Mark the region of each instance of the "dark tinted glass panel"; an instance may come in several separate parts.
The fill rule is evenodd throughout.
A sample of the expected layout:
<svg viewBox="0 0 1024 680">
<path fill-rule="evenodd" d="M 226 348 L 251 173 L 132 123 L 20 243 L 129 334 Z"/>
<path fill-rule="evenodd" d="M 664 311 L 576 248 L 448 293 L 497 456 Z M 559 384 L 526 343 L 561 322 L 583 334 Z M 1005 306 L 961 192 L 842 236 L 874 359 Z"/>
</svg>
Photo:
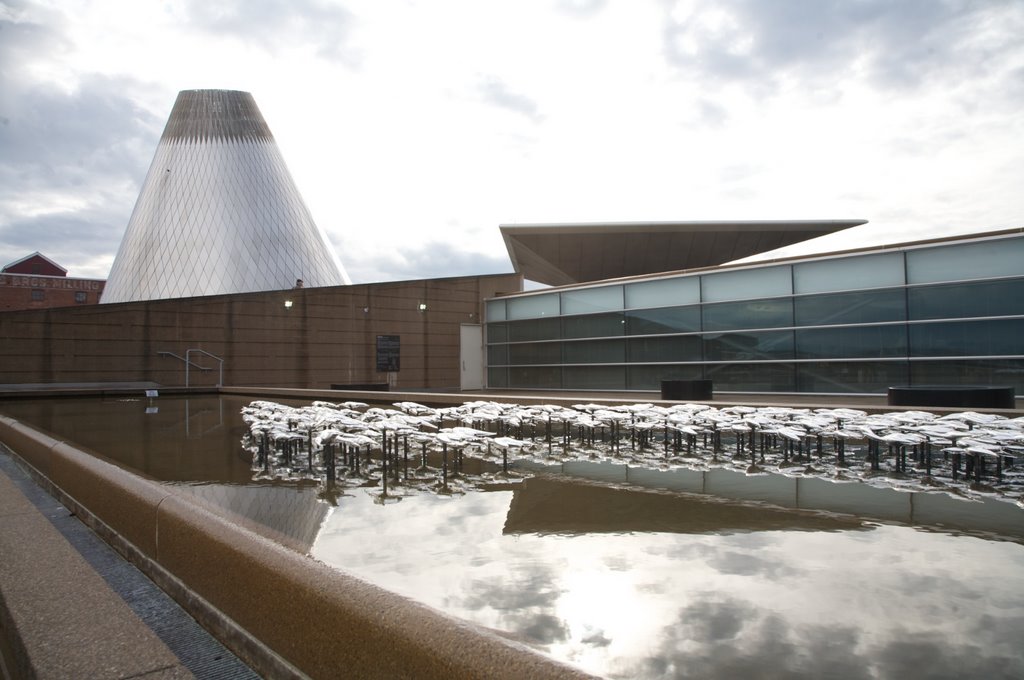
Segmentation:
<svg viewBox="0 0 1024 680">
<path fill-rule="evenodd" d="M 837 393 L 885 393 L 889 387 L 908 384 L 908 361 L 896 361 L 894 362 L 817 362 L 796 364 L 798 390 L 802 392 Z"/>
<path fill-rule="evenodd" d="M 952 361 L 935 361 L 911 362 L 911 385 L 993 385 L 1014 387 L 1017 396 L 1024 394 L 1024 360 L 956 360 Z"/>
<path fill-rule="evenodd" d="M 563 381 L 565 389 L 601 389 L 620 390 L 625 388 L 625 366 L 595 366 L 591 367 L 563 367 Z"/>
<path fill-rule="evenodd" d="M 715 335 L 705 335 L 705 356 L 707 361 L 740 361 L 756 359 L 782 359 L 793 358 L 793 331 L 766 331 L 764 332 L 740 332 Z"/>
<path fill-rule="evenodd" d="M 508 345 L 491 345 L 487 347 L 487 361 L 489 365 L 503 365 L 508 364 Z"/>
<path fill-rule="evenodd" d="M 567 342 L 563 344 L 562 358 L 564 363 L 622 363 L 625 359 L 625 353 L 624 340 L 607 340 L 600 341 Z"/>
<path fill-rule="evenodd" d="M 703 327 L 704 331 L 752 328 L 764 328 L 788 326 L 793 325 L 793 306 L 792 298 L 779 298 L 781 299 L 755 300 L 703 305 Z"/>
<path fill-rule="evenodd" d="M 808 326 L 817 325 L 866 323 L 894 321 L 901 321 L 905 319 L 905 293 L 903 289 L 886 289 L 873 291 L 842 293 L 799 297 L 794 299 L 796 325 Z"/>
<path fill-rule="evenodd" d="M 488 377 L 488 386 L 495 388 L 508 387 L 508 376 L 507 369 L 503 368 L 489 368 L 487 373 Z"/>
<path fill-rule="evenodd" d="M 689 306 L 687 307 L 675 307 L 628 311 L 626 315 L 626 322 L 627 334 L 635 335 L 673 333 L 695 331 L 700 331 L 700 306 Z"/>
<path fill-rule="evenodd" d="M 568 338 L 603 337 L 624 335 L 624 318 L 622 313 L 612 313 L 569 317 L 563 317 L 562 322 L 563 337 Z"/>
<path fill-rule="evenodd" d="M 554 339 L 559 339 L 561 326 L 559 318 L 555 317 L 513 322 L 508 323 L 508 341 L 524 341 Z"/>
<path fill-rule="evenodd" d="M 561 364 L 561 347 L 559 343 L 528 343 L 508 345 L 508 363 L 512 365 L 541 364 Z"/>
<path fill-rule="evenodd" d="M 509 373 L 509 382 L 508 387 L 515 388 L 561 388 L 561 367 L 513 367 L 508 369 Z"/>
<path fill-rule="evenodd" d="M 900 324 L 891 326 L 844 327 L 833 328 L 801 329 L 796 330 L 796 357 L 803 359 L 828 358 L 862 358 L 906 356 L 906 325 Z"/>
<path fill-rule="evenodd" d="M 908 289 L 908 297 L 911 319 L 955 318 L 985 316 L 1024 315 L 1024 279 L 1007 281 L 993 281 L 976 283 L 934 286 Z"/>
<path fill-rule="evenodd" d="M 628 341 L 628 361 L 633 362 L 668 362 L 701 361 L 702 341 L 701 336 L 691 335 L 654 338 L 633 338 Z"/>
<path fill-rule="evenodd" d="M 914 324 L 909 326 L 911 356 L 954 356 L 1017 355 L 1024 354 L 1024 319 Z"/>
<path fill-rule="evenodd" d="M 639 390 L 661 390 L 661 380 L 698 380 L 703 378 L 703 371 L 700 365 L 673 366 L 669 365 L 644 365 L 642 366 L 628 366 L 627 371 L 627 388 Z"/>
<path fill-rule="evenodd" d="M 503 323 L 491 323 L 486 325 L 487 341 L 490 343 L 507 341 L 508 337 L 507 329 L 507 325 Z"/>
<path fill-rule="evenodd" d="M 709 365 L 705 367 L 706 378 L 712 379 L 714 391 L 795 391 L 794 366 L 788 363 L 779 364 L 755 363 L 752 364 L 735 364 Z"/>
</svg>

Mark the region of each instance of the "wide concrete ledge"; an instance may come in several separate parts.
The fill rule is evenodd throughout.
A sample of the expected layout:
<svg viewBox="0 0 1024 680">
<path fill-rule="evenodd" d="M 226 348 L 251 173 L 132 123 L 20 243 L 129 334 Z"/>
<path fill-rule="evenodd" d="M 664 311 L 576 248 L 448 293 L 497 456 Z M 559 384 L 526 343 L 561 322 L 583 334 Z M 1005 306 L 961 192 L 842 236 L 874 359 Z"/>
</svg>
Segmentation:
<svg viewBox="0 0 1024 680">
<path fill-rule="evenodd" d="M 469 677 L 508 678 L 565 678 L 589 676 L 548 658 L 528 647 L 347 575 L 238 526 L 162 486 L 78 450 L 11 419 L 0 416 L 0 439 L 34 469 L 39 482 L 158 584 L 234 652 L 267 677 L 297 677 L 436 678 Z"/>
<path fill-rule="evenodd" d="M 69 542 L 69 536 L 74 536 L 79 546 L 89 530 L 53 498 L 39 505 L 24 495 L 14 480 L 0 468 L 0 660 L 0 677 L 49 679 L 70 678 L 193 678 L 188 668 L 109 586 L 87 557 Z"/>
</svg>

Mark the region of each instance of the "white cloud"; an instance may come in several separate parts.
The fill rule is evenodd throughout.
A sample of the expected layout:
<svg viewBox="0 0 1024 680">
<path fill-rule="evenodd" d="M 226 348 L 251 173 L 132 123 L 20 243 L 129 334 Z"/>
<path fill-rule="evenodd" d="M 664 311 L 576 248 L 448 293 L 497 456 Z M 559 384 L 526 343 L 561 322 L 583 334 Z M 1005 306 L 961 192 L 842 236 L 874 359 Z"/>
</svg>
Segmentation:
<svg viewBox="0 0 1024 680">
<path fill-rule="evenodd" d="M 216 4 L 177 0 L 161 4 L 103 0 L 74 4 L 38 1 L 0 4 L 1 77 L 18 96 L 0 95 L 0 122 L 18 120 L 25 101 L 39 102 L 24 134 L 3 133 L 5 194 L 0 215 L 0 260 L 12 261 L 32 251 L 55 252 L 47 227 L 73 220 L 96 234 L 89 254 L 56 258 L 73 272 L 112 256 L 177 90 L 209 87 L 252 91 L 314 216 L 341 247 L 340 256 L 357 281 L 436 275 L 416 252 L 461 253 L 459 267 L 469 267 L 480 252 L 481 274 L 506 258 L 497 225 L 508 222 L 685 219 L 867 218 L 872 223 L 855 231 L 856 239 L 896 239 L 1019 225 L 1023 167 L 1016 153 L 1021 135 L 1024 11 L 1019 3 L 865 2 L 861 3 L 659 2 L 397 3 L 307 1 Z"/>
</svg>

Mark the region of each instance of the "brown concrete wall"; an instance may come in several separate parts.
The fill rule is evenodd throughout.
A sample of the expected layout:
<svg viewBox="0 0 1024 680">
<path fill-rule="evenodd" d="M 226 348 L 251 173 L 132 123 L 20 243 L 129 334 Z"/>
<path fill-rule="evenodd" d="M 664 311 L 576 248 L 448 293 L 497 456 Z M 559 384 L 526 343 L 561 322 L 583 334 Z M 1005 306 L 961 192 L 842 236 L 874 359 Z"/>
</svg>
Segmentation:
<svg viewBox="0 0 1024 680">
<path fill-rule="evenodd" d="M 482 300 L 497 294 L 521 290 L 521 277 L 512 274 L 358 285 L 14 312 L 0 314 L 0 384 L 150 381 L 170 386 L 185 385 L 185 363 L 159 353 L 164 351 L 184 356 L 188 349 L 200 349 L 224 359 L 224 385 L 258 385 L 280 387 L 328 388 L 333 384 L 388 382 L 388 374 L 376 372 L 376 335 L 398 335 L 401 339 L 401 367 L 393 387 L 459 387 L 459 326 L 482 322 Z M 216 385 L 218 363 L 208 357 L 192 355 L 195 363 L 214 369 L 207 372 L 190 370 L 190 386 Z"/>
</svg>

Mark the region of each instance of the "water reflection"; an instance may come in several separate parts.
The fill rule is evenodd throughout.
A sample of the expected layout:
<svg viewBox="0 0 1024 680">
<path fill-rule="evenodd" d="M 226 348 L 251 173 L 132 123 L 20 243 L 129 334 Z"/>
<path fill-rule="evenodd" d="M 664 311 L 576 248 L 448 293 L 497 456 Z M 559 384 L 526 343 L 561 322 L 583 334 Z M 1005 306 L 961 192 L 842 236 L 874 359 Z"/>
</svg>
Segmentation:
<svg viewBox="0 0 1024 680">
<path fill-rule="evenodd" d="M 985 497 L 974 500 L 796 476 L 750 475 L 732 469 L 655 469 L 598 461 L 529 462 L 522 471 L 536 476 L 459 495 L 412 494 L 393 504 L 377 504 L 377 490 L 350 488 L 341 493 L 309 481 L 253 482 L 250 455 L 239 446 L 245 428 L 237 414 L 248 399 L 157 399 L 155 414 L 144 397 L 134 401 L 46 400 L 0 404 L 0 410 L 95 451 L 118 464 L 158 480 L 331 565 L 527 643 L 600 675 L 611 677 L 1024 677 L 1024 512 L 1018 505 Z"/>
<path fill-rule="evenodd" d="M 942 531 L 957 531 L 1024 542 L 1024 509 L 1020 504 L 992 497 L 977 496 L 970 498 L 953 493 L 926 493 L 873 486 L 855 481 L 840 481 L 810 477 L 760 474 L 752 475 L 729 469 L 690 470 L 686 469 L 654 470 L 604 462 L 570 461 L 550 464 L 523 462 L 520 466 L 526 470 L 566 476 L 583 480 L 604 482 L 614 486 L 668 491 L 680 494 L 696 494 L 714 499 L 762 502 L 781 507 L 845 515 L 882 522 L 893 522 Z"/>
<path fill-rule="evenodd" d="M 775 507 L 759 503 L 730 502 L 717 497 L 662 492 L 601 484 L 544 475 L 524 480 L 514 493 L 507 514 L 504 531 L 511 534 L 540 533 L 576 534 L 642 532 L 697 533 L 780 530 L 832 531 L 856 529 L 863 526 L 863 521 L 852 517 Z"/>
<path fill-rule="evenodd" d="M 238 443 L 245 429 L 237 414 L 247 399 L 231 397 L 161 397 L 152 400 L 141 396 L 112 398 L 28 399 L 20 401 L 0 402 L 0 412 L 29 423 L 124 467 L 161 481 L 248 484 L 251 480 L 250 462 Z"/>
<path fill-rule="evenodd" d="M 174 484 L 175 491 L 189 496 L 198 503 L 222 515 L 228 516 L 232 521 L 300 552 L 307 553 L 311 550 L 331 506 L 324 502 L 316 485 L 255 485 L 195 484 Z"/>
<path fill-rule="evenodd" d="M 1019 641 L 1024 635 L 1024 548 L 1019 544 L 836 518 L 828 532 L 803 525 L 809 518 L 793 510 L 792 527 L 783 527 L 786 509 L 771 509 L 763 519 L 752 513 L 744 524 L 727 515 L 719 528 L 712 523 L 642 531 L 629 520 L 621 532 L 545 531 L 565 528 L 561 520 L 547 524 L 538 504 L 537 530 L 531 533 L 515 521 L 522 502 L 514 496 L 536 492 L 537 480 L 527 480 L 521 490 L 471 494 L 457 499 L 421 495 L 382 510 L 364 493 L 345 498 L 328 519 L 312 552 L 317 558 L 452 613 L 512 635 L 597 674 L 612 677 L 895 677 L 921 658 L 932 677 L 1011 677 L 1024 671 Z M 544 500 L 554 510 L 569 481 L 542 480 Z M 620 492 L 586 484 L 573 495 L 596 491 L 595 499 L 613 497 Z M 706 513 L 738 509 L 710 500 Z"/>
<path fill-rule="evenodd" d="M 0 412 L 18 418 L 115 464 L 152 479 L 167 483 L 169 487 L 253 530 L 301 552 L 308 552 L 330 507 L 322 501 L 320 486 L 309 482 L 253 482 L 250 457 L 238 442 L 246 430 L 237 413 L 250 400 L 239 397 L 159 397 L 153 400 L 142 396 L 111 398 L 33 399 L 0 403 Z"/>
</svg>

